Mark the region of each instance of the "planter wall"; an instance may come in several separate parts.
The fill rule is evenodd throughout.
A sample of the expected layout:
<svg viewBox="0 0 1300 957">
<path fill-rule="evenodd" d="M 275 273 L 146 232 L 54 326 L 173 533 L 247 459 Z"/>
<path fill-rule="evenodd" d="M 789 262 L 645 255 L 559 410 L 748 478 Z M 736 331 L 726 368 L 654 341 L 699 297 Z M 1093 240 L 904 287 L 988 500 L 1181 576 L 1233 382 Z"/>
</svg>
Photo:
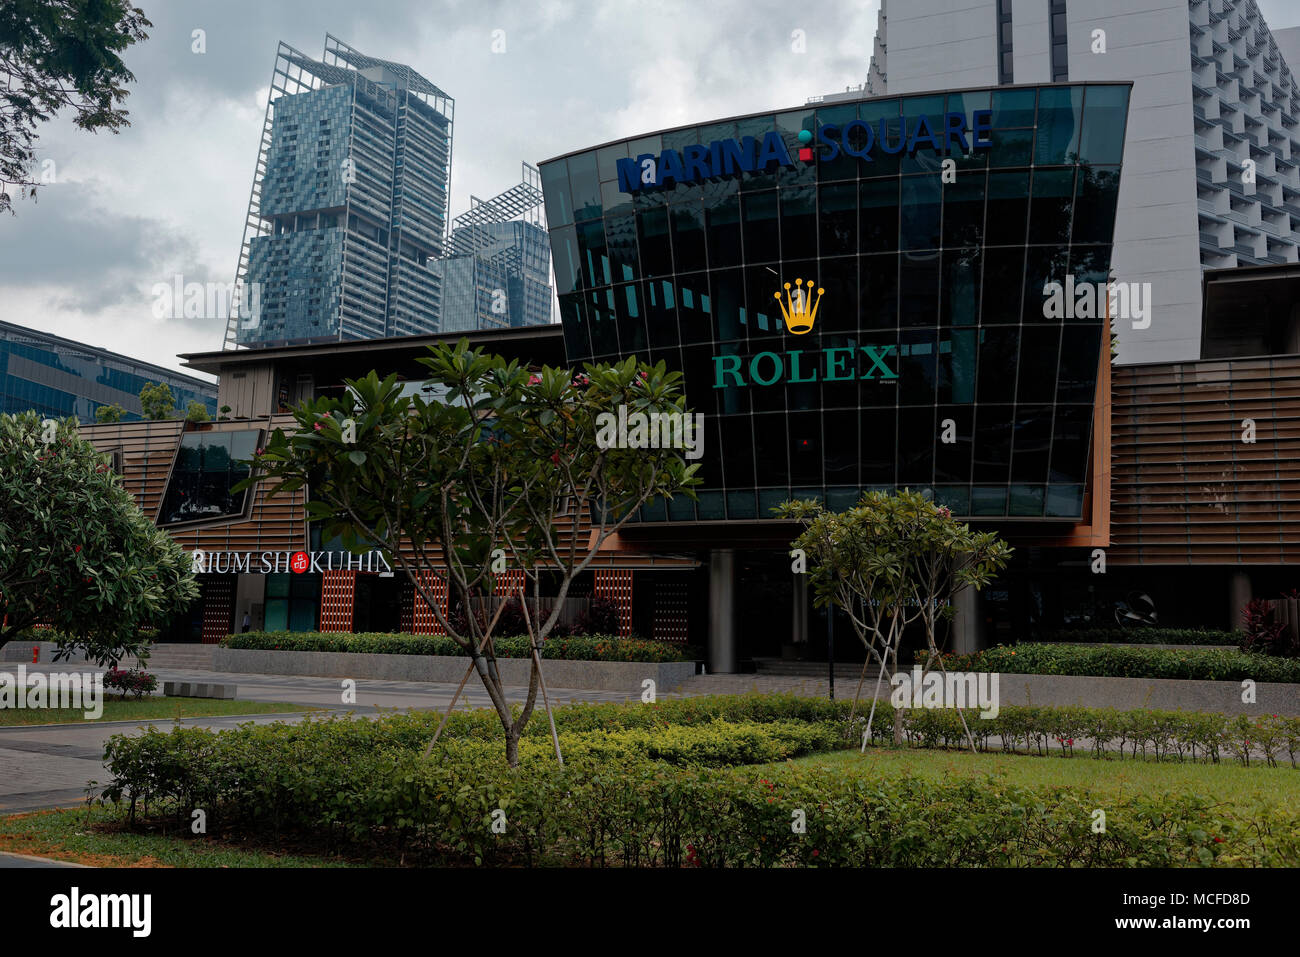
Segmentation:
<svg viewBox="0 0 1300 957">
<path fill-rule="evenodd" d="M 1057 675 L 1000 674 L 999 693 L 1001 706 L 1080 706 L 1098 708 L 1209 711 L 1227 714 L 1274 714 L 1300 716 L 1300 684 L 1284 683 L 1256 683 L 1254 704 L 1245 704 L 1241 701 L 1243 688 L 1240 682 L 1199 680 Z"/>
<path fill-rule="evenodd" d="M 212 665 L 215 671 L 267 675 L 292 675 L 425 682 L 459 682 L 469 662 L 466 657 L 235 649 L 217 647 Z M 655 680 L 656 693 L 664 693 L 680 685 L 695 673 L 695 662 L 674 662 L 658 663 L 583 661 L 543 659 L 543 672 L 549 689 L 595 690 L 640 695 L 645 679 Z M 498 667 L 505 685 L 528 685 L 531 663 L 530 659 L 498 659 Z"/>
</svg>

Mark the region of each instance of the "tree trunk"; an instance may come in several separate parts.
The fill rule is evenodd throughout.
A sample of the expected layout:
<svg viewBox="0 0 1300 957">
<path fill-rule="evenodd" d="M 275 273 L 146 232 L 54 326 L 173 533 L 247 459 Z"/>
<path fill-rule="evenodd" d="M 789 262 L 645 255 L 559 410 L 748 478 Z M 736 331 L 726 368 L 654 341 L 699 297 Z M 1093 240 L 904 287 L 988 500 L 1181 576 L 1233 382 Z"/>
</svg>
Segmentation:
<svg viewBox="0 0 1300 957">
<path fill-rule="evenodd" d="M 896 707 L 894 710 L 893 721 L 893 744 L 897 747 L 901 747 L 903 743 L 903 709 Z M 896 674 L 898 670 L 897 661 L 897 647 L 891 648 L 890 660 L 891 662 L 891 674 Z"/>
<path fill-rule="evenodd" d="M 517 767 L 519 763 L 519 745 L 520 735 L 519 731 L 512 729 L 507 729 L 506 734 L 506 755 L 508 766 L 513 769 Z"/>
</svg>

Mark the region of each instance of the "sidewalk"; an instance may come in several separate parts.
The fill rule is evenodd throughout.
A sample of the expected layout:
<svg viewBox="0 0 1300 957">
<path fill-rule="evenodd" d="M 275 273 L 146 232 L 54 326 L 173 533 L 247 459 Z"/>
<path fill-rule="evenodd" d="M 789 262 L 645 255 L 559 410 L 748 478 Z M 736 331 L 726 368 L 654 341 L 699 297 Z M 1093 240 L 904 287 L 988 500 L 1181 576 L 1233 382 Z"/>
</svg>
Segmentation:
<svg viewBox="0 0 1300 957">
<path fill-rule="evenodd" d="M 174 725 L 173 719 L 0 728 L 0 815 L 82 803 L 89 781 L 107 781 L 103 758 L 104 743 L 114 734 L 137 734 L 150 725 L 165 729 Z M 155 671 L 160 683 L 166 680 L 237 684 L 237 700 L 293 703 L 323 709 L 328 712 L 373 715 L 384 709 L 446 709 L 455 690 L 455 684 L 427 684 L 357 679 L 355 704 L 344 703 L 341 679 L 271 676 L 160 669 Z M 180 725 L 221 730 L 247 722 L 300 721 L 303 713 L 180 719 Z M 572 701 L 621 701 L 634 699 L 633 695 L 551 688 L 551 704 L 566 704 Z M 460 697 L 458 709 L 490 706 L 490 701 L 476 678 L 471 678 Z M 527 687 L 508 689 L 507 696 L 511 702 L 526 700 Z M 28 665 L 28 670 L 55 671 L 66 669 L 66 664 Z M 102 670 L 85 665 L 72 667 L 91 671 Z M 537 708 L 542 708 L 540 693 Z"/>
</svg>

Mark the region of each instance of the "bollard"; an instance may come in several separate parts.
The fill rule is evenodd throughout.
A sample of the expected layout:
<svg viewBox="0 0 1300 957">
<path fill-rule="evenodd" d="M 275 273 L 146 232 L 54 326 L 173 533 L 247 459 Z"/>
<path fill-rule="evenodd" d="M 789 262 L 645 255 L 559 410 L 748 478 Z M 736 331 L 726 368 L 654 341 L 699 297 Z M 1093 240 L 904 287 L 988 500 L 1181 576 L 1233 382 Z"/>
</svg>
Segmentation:
<svg viewBox="0 0 1300 957">
<path fill-rule="evenodd" d="M 32 647 L 33 657 L 32 663 L 35 664 L 39 663 L 39 645 Z"/>
</svg>

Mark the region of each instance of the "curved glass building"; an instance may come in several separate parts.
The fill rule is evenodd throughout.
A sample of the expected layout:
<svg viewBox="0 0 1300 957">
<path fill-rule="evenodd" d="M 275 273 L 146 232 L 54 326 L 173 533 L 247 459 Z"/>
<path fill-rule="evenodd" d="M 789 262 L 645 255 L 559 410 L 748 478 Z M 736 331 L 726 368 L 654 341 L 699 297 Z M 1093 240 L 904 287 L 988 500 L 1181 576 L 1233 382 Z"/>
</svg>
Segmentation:
<svg viewBox="0 0 1300 957">
<path fill-rule="evenodd" d="M 689 406 L 706 417 L 699 497 L 643 509 L 642 522 L 741 522 L 771 518 L 773 507 L 788 498 L 824 496 L 829 508 L 847 508 L 865 488 L 925 487 L 962 517 L 1077 522 L 1083 517 L 1102 349 L 1107 349 L 1108 279 L 1130 85 L 1081 83 L 997 88 L 822 104 L 673 129 L 568 154 L 540 164 L 568 361 L 640 356 L 683 372 Z"/>
</svg>

